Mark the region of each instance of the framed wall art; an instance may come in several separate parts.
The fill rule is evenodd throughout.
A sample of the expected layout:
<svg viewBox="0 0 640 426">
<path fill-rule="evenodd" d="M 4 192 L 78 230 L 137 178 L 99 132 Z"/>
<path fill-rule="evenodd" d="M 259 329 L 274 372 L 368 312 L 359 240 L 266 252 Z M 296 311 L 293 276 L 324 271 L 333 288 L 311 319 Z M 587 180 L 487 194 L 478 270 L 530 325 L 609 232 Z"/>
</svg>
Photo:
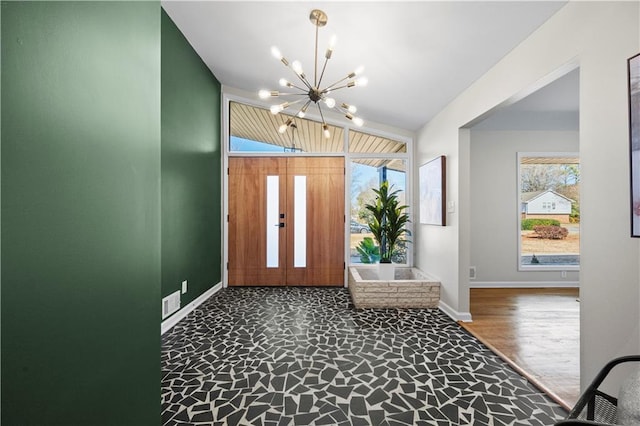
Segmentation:
<svg viewBox="0 0 640 426">
<path fill-rule="evenodd" d="M 631 213 L 631 237 L 640 237 L 640 53 L 628 59 L 628 89 L 629 111 L 630 164 Z"/>
<path fill-rule="evenodd" d="M 419 172 L 419 189 L 420 193 L 419 218 L 421 224 L 425 224 L 446 226 L 446 156 L 440 156 L 420 166 Z"/>
</svg>

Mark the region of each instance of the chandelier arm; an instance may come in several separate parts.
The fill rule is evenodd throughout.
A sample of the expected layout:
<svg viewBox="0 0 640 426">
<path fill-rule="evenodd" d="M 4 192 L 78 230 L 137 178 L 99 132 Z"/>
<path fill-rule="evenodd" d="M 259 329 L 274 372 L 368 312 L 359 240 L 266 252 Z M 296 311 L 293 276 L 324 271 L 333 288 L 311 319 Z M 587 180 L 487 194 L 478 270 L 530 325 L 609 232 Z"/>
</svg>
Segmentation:
<svg viewBox="0 0 640 426">
<path fill-rule="evenodd" d="M 298 113 L 299 115 L 301 111 L 306 110 L 306 109 L 311 102 L 311 100 L 308 100 L 303 106 L 295 115 L 298 116 Z"/>
<path fill-rule="evenodd" d="M 284 109 L 286 109 L 302 101 L 304 99 L 300 99 L 290 102 L 289 103 L 287 107 Z"/>
<path fill-rule="evenodd" d="M 277 114 L 286 110 L 290 107 L 302 101 L 304 99 L 300 99 L 290 102 L 288 102 L 288 101 L 280 105 L 282 108 L 276 113 L 273 115 L 277 115 Z M 271 107 L 274 107 L 278 106 L 277 104 L 273 106 Z"/>
<path fill-rule="evenodd" d="M 335 90 L 335 86 L 349 79 L 350 77 L 349 78 L 348 76 L 341 79 L 326 87 L 323 91 L 324 92 L 331 90 Z"/>
<path fill-rule="evenodd" d="M 306 77 L 304 77 L 300 75 L 294 71 L 294 74 L 298 77 L 300 81 L 302 81 L 304 85 L 309 89 L 307 90 L 311 90 L 312 88 L 311 84 L 307 81 Z M 300 89 L 303 90 L 305 89 Z"/>
<path fill-rule="evenodd" d="M 302 92 L 300 93 L 292 93 L 284 94 L 286 95 L 281 94 L 281 96 L 308 96 L 308 93 L 306 92 Z"/>
<path fill-rule="evenodd" d="M 325 137 L 325 138 L 329 139 L 331 137 L 331 133 L 329 130 L 323 115 L 321 107 L 319 103 L 316 103 L 318 109 L 321 117 L 322 123 L 323 133 Z"/>
<path fill-rule="evenodd" d="M 353 113 L 351 112 L 347 109 L 341 106 L 336 104 L 335 109 L 339 111 L 357 127 L 361 127 L 364 123 L 364 121 Z"/>
<path fill-rule="evenodd" d="M 324 93 L 330 90 L 333 91 L 345 88 L 351 87 L 355 87 L 355 84 L 351 84 L 354 82 L 350 82 L 346 84 L 341 86 L 336 87 L 330 86 L 323 90 L 323 94 Z"/>
<path fill-rule="evenodd" d="M 303 90 L 305 89 L 299 89 L 302 90 L 298 93 L 299 92 L 279 92 L 277 96 L 271 96 L 273 97 L 277 97 L 296 96 L 302 96 L 307 95 L 307 92 Z"/>
<path fill-rule="evenodd" d="M 318 73 L 317 74 L 318 68 L 318 41 L 319 21 L 319 17 L 318 19 L 317 17 L 315 27 L 316 25 L 315 36 L 315 45 L 314 66 L 314 87 L 318 88 L 319 84 L 317 77 Z"/>
<path fill-rule="evenodd" d="M 297 89 L 301 91 L 303 95 L 308 93 L 308 89 L 303 88 L 290 83 L 289 82 L 290 86 L 289 87 Z"/>
<path fill-rule="evenodd" d="M 335 108 L 337 109 L 348 118 L 351 120 L 356 116 L 347 110 L 336 104 L 336 106 Z M 350 117 L 352 118 L 349 118 Z"/>
<path fill-rule="evenodd" d="M 326 123 L 323 115 L 322 110 L 320 106 L 320 104 L 316 104 L 317 107 L 319 111 L 321 118 L 323 126 L 324 125 L 326 125 Z"/>
<path fill-rule="evenodd" d="M 318 81 L 316 87 L 320 87 L 328 61 L 329 58 L 325 58 L 325 59 L 321 73 Z"/>
<path fill-rule="evenodd" d="M 295 132 L 294 132 L 297 127 L 294 121 L 291 122 L 293 123 L 289 126 L 287 126 L 292 128 L 291 135 L 291 146 L 292 152 L 295 152 L 296 149 L 295 144 Z"/>
</svg>

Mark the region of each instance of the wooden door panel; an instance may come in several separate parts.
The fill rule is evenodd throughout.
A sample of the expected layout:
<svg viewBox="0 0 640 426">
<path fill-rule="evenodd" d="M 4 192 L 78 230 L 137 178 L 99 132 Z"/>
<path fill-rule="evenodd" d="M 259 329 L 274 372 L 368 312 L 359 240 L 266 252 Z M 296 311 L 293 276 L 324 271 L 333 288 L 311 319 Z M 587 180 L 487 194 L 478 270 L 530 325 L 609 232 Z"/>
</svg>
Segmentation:
<svg viewBox="0 0 640 426">
<path fill-rule="evenodd" d="M 286 285 L 317 286 L 343 286 L 344 279 L 344 159 L 340 157 L 294 157 L 287 160 L 287 180 L 289 199 L 287 214 L 288 219 Z M 292 201 L 294 176 L 306 176 L 307 194 L 306 221 L 307 225 L 306 250 L 306 268 L 294 267 L 294 239 L 293 226 L 288 225 L 296 220 Z"/>
<path fill-rule="evenodd" d="M 248 158 L 230 157 L 229 162 L 229 194 L 228 253 L 229 257 L 228 274 L 228 283 L 232 286 L 256 285 L 269 286 L 284 285 L 284 257 L 287 251 L 284 244 L 286 228 L 279 228 L 280 239 L 279 250 L 280 268 L 267 268 L 267 243 L 266 238 L 267 226 L 275 226 L 275 223 L 266 223 L 266 182 L 267 176 L 284 176 L 287 162 L 280 158 Z M 280 207 L 283 212 L 286 205 L 286 186 L 283 178 L 280 177 Z"/>
<path fill-rule="evenodd" d="M 229 253 L 228 282 L 230 286 L 258 285 L 263 286 L 296 285 L 305 286 L 343 286 L 344 279 L 344 159 L 340 157 L 321 158 L 317 157 L 230 157 L 229 162 L 229 198 L 228 249 Z M 267 245 L 266 238 L 267 228 L 278 223 L 266 223 L 266 186 L 267 176 L 279 176 L 279 203 L 285 227 L 279 229 L 278 267 L 267 268 Z M 306 176 L 306 267 L 294 267 L 294 182 L 295 176 Z"/>
</svg>

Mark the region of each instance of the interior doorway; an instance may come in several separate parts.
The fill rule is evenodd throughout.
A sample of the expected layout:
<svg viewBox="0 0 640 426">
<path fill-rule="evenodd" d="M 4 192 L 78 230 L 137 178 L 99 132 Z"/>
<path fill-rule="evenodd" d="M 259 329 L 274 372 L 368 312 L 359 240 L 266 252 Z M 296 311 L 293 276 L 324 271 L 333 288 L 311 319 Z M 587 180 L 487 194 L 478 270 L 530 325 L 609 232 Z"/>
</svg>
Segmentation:
<svg viewBox="0 0 640 426">
<path fill-rule="evenodd" d="M 345 174 L 344 157 L 229 157 L 228 273 L 228 285 L 236 286 L 344 286 L 344 237 L 345 227 L 344 186 Z"/>
<path fill-rule="evenodd" d="M 579 293 L 580 171 L 579 167 L 580 141 L 580 70 L 569 64 L 536 83 L 537 90 L 527 89 L 469 125 L 468 155 L 470 172 L 468 182 L 470 229 L 467 248 L 469 257 L 469 310 L 474 322 L 466 325 L 480 339 L 565 407 L 571 406 L 578 396 L 580 379 L 580 314 Z"/>
</svg>

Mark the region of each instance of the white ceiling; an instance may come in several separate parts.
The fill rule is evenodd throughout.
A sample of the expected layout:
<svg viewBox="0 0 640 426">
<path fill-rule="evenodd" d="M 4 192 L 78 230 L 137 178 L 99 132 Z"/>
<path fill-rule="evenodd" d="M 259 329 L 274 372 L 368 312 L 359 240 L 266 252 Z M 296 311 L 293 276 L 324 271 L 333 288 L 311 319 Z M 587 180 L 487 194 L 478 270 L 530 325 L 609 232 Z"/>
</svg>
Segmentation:
<svg viewBox="0 0 640 426">
<path fill-rule="evenodd" d="M 325 74 L 325 82 L 338 80 L 360 65 L 364 65 L 369 85 L 334 92 L 335 100 L 358 105 L 358 113 L 363 119 L 412 131 L 420 128 L 565 4 L 564 1 L 440 1 L 416 1 L 410 2 L 388 1 L 369 2 L 355 1 L 278 2 L 214 1 L 162 1 L 163 7 L 220 82 L 224 85 L 252 92 L 262 89 L 278 90 L 278 80 L 282 77 L 294 80 L 296 76 L 270 55 L 271 46 L 277 46 L 289 60 L 300 59 L 308 75 L 312 74 L 315 27 L 307 20 L 311 10 L 318 7 L 328 14 L 328 24 L 319 32 L 319 49 L 321 57 L 332 34 L 336 34 L 338 41 Z"/>
</svg>

